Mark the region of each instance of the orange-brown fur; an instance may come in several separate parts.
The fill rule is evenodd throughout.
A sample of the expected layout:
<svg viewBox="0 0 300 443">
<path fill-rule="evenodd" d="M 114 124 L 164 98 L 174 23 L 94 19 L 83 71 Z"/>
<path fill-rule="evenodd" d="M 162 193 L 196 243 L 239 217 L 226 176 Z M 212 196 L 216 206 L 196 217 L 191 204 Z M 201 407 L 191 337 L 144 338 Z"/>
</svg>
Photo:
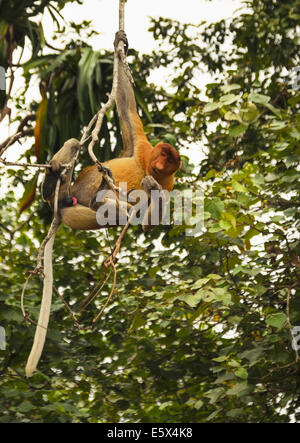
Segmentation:
<svg viewBox="0 0 300 443">
<path fill-rule="evenodd" d="M 147 175 L 151 175 L 164 190 L 171 191 L 174 185 L 174 176 L 180 165 L 180 157 L 176 150 L 170 145 L 166 143 L 159 143 L 153 148 L 149 142 L 145 134 L 141 120 L 137 112 L 134 94 L 131 84 L 125 72 L 121 59 L 119 63 L 117 95 L 116 100 L 118 113 L 121 125 L 124 150 L 129 157 L 113 159 L 102 164 L 111 170 L 116 185 L 119 186 L 122 182 L 126 182 L 128 192 L 134 189 L 143 189 L 142 181 Z M 63 207 L 60 212 L 62 220 L 65 224 L 75 229 L 97 229 L 101 228 L 96 220 L 96 212 L 89 207 L 101 184 L 103 176 L 96 164 L 85 168 L 78 176 L 74 183 L 70 188 L 70 195 L 76 197 L 78 202 L 76 206 Z M 52 161 L 57 157 L 60 163 L 67 163 L 71 160 L 72 151 L 61 152 L 63 148 L 54 157 Z M 120 38 L 125 39 L 124 34 L 117 33 L 115 42 L 116 46 Z M 151 189 L 145 189 L 149 195 Z M 53 200 L 53 195 L 47 201 Z"/>
</svg>

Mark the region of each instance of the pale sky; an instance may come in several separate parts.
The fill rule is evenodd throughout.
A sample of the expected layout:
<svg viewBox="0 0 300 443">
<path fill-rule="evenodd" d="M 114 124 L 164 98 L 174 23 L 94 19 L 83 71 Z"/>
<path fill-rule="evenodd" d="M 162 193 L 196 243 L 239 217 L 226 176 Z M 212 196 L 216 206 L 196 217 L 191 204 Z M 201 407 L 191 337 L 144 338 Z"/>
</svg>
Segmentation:
<svg viewBox="0 0 300 443">
<path fill-rule="evenodd" d="M 148 31 L 150 23 L 149 17 L 159 18 L 164 17 L 174 19 L 186 23 L 198 24 L 203 21 L 214 22 L 240 14 L 238 10 L 242 7 L 243 0 L 213 0 L 212 2 L 204 0 L 128 0 L 125 6 L 125 29 L 129 42 L 130 46 L 143 53 L 151 53 L 157 46 L 157 42 Z M 83 20 L 92 20 L 93 27 L 101 34 L 88 41 L 95 49 L 113 49 L 114 34 L 118 28 L 118 20 L 119 0 L 84 0 L 84 6 L 68 4 L 63 11 L 63 16 L 77 23 Z M 161 70 L 152 74 L 149 81 L 161 85 L 167 85 L 167 73 L 165 69 Z M 212 80 L 208 75 L 202 74 L 202 78 L 197 80 L 204 85 Z M 51 22 L 45 17 L 45 23 L 50 23 L 47 27 L 50 32 Z"/>
<path fill-rule="evenodd" d="M 214 0 L 211 2 L 204 0 L 128 0 L 125 6 L 125 29 L 130 43 L 134 48 L 143 52 L 150 52 L 155 48 L 156 44 L 152 37 L 152 34 L 147 32 L 149 25 L 149 16 L 157 18 L 161 16 L 189 23 L 198 24 L 202 21 L 214 22 L 224 18 L 231 18 L 236 10 L 242 6 L 242 0 Z M 84 6 L 72 4 L 67 5 L 63 11 L 63 16 L 76 22 L 80 22 L 82 19 L 91 20 L 96 30 L 101 33 L 98 37 L 89 43 L 98 49 L 101 48 L 112 48 L 112 43 L 114 38 L 114 34 L 118 28 L 118 12 L 119 0 L 84 0 Z"/>
<path fill-rule="evenodd" d="M 178 20 L 185 23 L 198 24 L 203 21 L 212 22 L 225 18 L 229 18 L 240 13 L 238 9 L 242 6 L 244 0 L 213 0 L 212 2 L 203 0 L 128 0 L 125 7 L 125 30 L 127 34 L 130 46 L 143 53 L 149 53 L 156 49 L 158 44 L 153 38 L 151 33 L 147 32 L 150 22 L 149 17 L 164 17 Z M 96 49 L 113 49 L 114 35 L 118 28 L 118 20 L 119 0 L 84 0 L 84 4 L 80 5 L 73 3 L 67 5 L 60 13 L 67 21 L 82 22 L 83 20 L 92 21 L 93 28 L 98 31 L 99 35 L 89 39 L 88 43 Z M 50 14 L 45 12 L 42 22 L 46 40 L 59 48 L 58 42 L 52 40 L 55 30 Z M 150 81 L 166 86 L 168 72 L 164 69 L 152 74 Z M 29 102 L 33 99 L 40 101 L 40 95 L 37 83 L 30 91 Z M 24 84 L 21 78 L 16 72 L 13 94 L 18 94 L 18 89 Z M 195 80 L 204 85 L 212 79 L 203 73 L 201 78 Z M 27 61 L 30 57 L 30 52 L 26 48 L 21 61 Z M 4 122 L 0 123 L 3 136 L 7 129 L 7 118 Z M 16 62 L 20 54 L 15 54 Z M 13 128 L 10 128 L 12 134 Z"/>
</svg>

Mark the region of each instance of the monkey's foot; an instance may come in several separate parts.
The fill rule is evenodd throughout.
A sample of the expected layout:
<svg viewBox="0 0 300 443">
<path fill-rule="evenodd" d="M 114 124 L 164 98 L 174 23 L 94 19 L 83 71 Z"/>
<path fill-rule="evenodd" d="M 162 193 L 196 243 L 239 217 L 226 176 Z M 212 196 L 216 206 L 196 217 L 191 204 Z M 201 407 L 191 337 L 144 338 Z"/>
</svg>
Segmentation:
<svg viewBox="0 0 300 443">
<path fill-rule="evenodd" d="M 128 49 L 128 40 L 125 31 L 121 30 L 117 32 L 116 31 L 114 43 L 114 46 L 116 49 L 120 41 L 123 41 L 124 45 L 124 49 L 125 55 L 127 55 Z"/>
</svg>

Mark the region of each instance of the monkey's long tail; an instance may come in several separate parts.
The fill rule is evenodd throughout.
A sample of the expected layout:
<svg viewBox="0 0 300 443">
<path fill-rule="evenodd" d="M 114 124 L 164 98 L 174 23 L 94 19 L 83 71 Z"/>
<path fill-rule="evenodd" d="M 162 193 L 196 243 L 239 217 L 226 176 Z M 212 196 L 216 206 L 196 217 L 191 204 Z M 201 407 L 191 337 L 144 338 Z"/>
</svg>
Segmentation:
<svg viewBox="0 0 300 443">
<path fill-rule="evenodd" d="M 46 244 L 44 252 L 44 282 L 42 299 L 39 317 L 32 348 L 26 365 L 25 372 L 27 377 L 30 377 L 35 370 L 37 366 L 42 353 L 46 337 L 50 313 L 52 297 L 53 281 L 52 254 L 56 231 L 53 234 Z"/>
</svg>

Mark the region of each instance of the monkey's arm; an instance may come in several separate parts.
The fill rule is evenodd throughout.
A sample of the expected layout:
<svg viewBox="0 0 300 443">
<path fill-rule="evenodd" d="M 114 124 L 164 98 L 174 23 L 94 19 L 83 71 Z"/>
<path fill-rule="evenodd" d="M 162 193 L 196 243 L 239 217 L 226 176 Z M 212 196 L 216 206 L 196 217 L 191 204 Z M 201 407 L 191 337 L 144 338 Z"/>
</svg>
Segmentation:
<svg viewBox="0 0 300 443">
<path fill-rule="evenodd" d="M 137 111 L 136 103 L 133 88 L 129 79 L 126 73 L 126 70 L 121 59 L 119 59 L 118 68 L 118 81 L 116 99 L 117 109 L 120 121 L 122 134 L 123 146 L 122 157 L 132 157 L 141 143 L 144 145 L 142 150 L 151 150 L 152 148 L 144 132 L 143 125 Z M 126 35 L 123 31 L 118 31 L 116 35 L 114 44 L 116 49 L 121 39 L 128 46 Z"/>
<path fill-rule="evenodd" d="M 166 207 L 168 200 L 168 196 L 167 192 L 162 187 L 153 177 L 148 175 L 142 180 L 142 185 L 149 197 L 148 206 L 146 210 L 143 218 L 142 227 L 144 232 L 146 232 L 152 228 L 160 224 L 165 215 Z"/>
<path fill-rule="evenodd" d="M 53 157 L 50 162 L 51 169 L 47 169 L 44 181 L 42 185 L 42 193 L 43 199 L 49 203 L 52 208 L 53 206 L 56 184 L 60 176 L 63 169 L 62 165 L 70 162 L 80 147 L 79 141 L 73 138 L 65 142 L 63 146 Z M 69 190 L 72 178 L 73 168 L 70 168 L 62 179 L 59 192 L 58 200 L 60 200 L 69 194 Z"/>
<path fill-rule="evenodd" d="M 88 207 L 81 204 L 77 204 L 78 197 L 74 193 L 72 187 L 70 186 L 72 178 L 73 168 L 69 169 L 64 177 L 62 178 L 61 173 L 64 168 L 62 165 L 70 163 L 79 148 L 80 148 L 79 141 L 75 139 L 69 139 L 53 157 L 50 162 L 51 169 L 47 169 L 44 181 L 42 187 L 42 193 L 43 197 L 53 209 L 56 184 L 58 179 L 61 178 L 61 183 L 58 198 L 58 205 L 61 221 L 71 228 L 87 230 L 92 229 L 99 229 L 100 227 L 96 219 L 96 212 Z"/>
</svg>

